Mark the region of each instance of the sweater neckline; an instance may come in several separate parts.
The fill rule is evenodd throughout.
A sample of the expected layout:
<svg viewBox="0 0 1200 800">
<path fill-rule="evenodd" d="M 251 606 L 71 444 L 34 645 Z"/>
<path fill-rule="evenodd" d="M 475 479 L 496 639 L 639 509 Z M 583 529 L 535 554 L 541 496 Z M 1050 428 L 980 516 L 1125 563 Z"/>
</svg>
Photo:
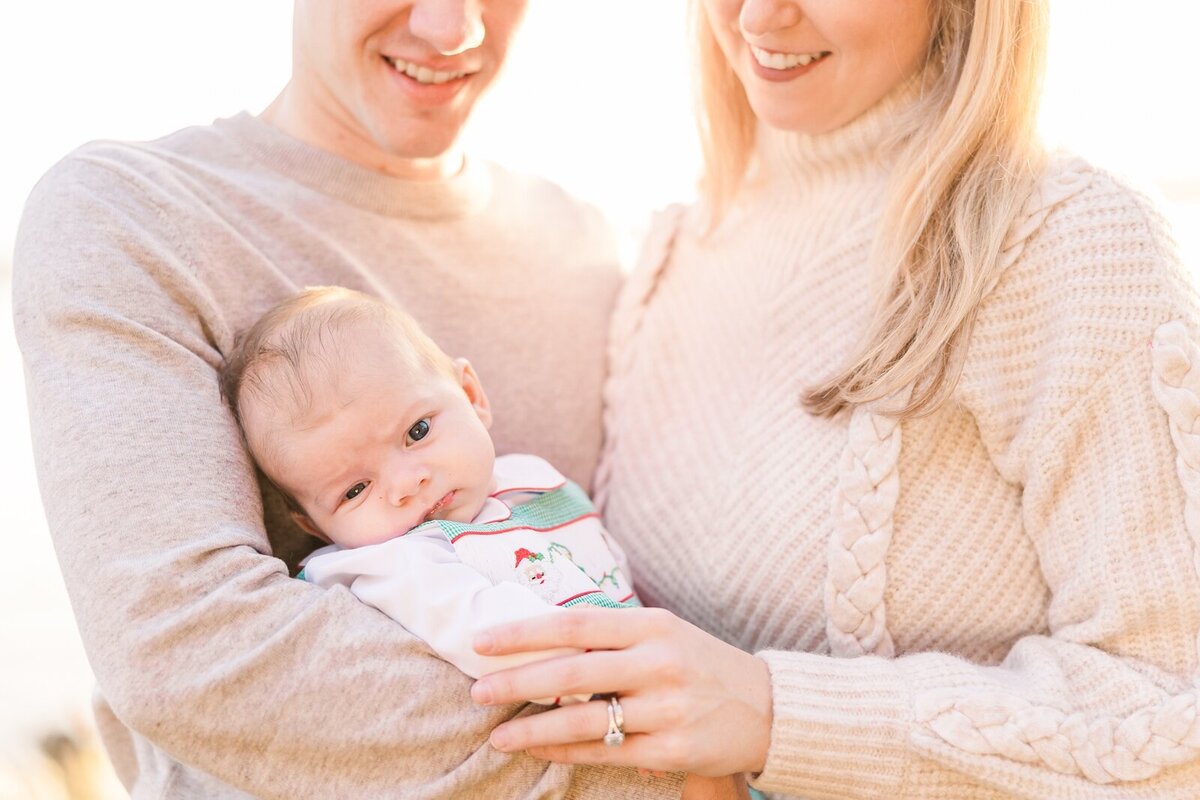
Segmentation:
<svg viewBox="0 0 1200 800">
<path fill-rule="evenodd" d="M 234 116 L 216 121 L 216 127 L 240 141 L 259 162 L 297 182 L 350 204 L 385 216 L 429 220 L 459 218 L 479 212 L 488 204 L 492 188 L 491 174 L 486 164 L 465 158 L 463 168 L 456 174 L 443 180 L 417 181 L 400 178 L 367 168 L 296 138 L 248 112 L 242 112 Z"/>
<path fill-rule="evenodd" d="M 754 170 L 768 180 L 771 176 L 786 175 L 806 185 L 824 175 L 844 175 L 849 171 L 885 165 L 893 159 L 899 146 L 914 127 L 913 113 L 921 98 L 926 79 L 925 71 L 921 71 L 905 81 L 868 110 L 842 127 L 822 134 L 807 134 L 773 128 L 763 124 L 757 125 Z"/>
</svg>

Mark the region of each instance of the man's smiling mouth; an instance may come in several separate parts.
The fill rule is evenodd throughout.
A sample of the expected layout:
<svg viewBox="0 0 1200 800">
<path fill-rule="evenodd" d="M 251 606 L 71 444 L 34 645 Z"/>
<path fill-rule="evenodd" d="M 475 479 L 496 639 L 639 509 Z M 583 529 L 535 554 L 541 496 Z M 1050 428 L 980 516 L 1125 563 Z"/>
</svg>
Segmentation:
<svg viewBox="0 0 1200 800">
<path fill-rule="evenodd" d="M 443 84 L 475 74 L 475 71 L 454 71 L 434 70 L 429 67 L 420 65 L 397 58 L 384 56 L 385 60 L 398 72 L 424 85 L 434 85 Z"/>
</svg>

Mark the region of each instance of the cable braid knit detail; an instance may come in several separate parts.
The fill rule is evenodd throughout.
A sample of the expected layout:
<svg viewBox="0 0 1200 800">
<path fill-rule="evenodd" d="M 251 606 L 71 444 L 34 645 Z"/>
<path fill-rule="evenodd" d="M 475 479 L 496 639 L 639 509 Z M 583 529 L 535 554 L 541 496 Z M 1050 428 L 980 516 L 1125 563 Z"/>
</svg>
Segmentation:
<svg viewBox="0 0 1200 800">
<path fill-rule="evenodd" d="M 1180 319 L 1160 325 L 1153 338 L 1154 394 L 1169 416 L 1171 438 L 1176 447 L 1176 471 L 1185 492 L 1185 524 L 1193 543 L 1193 566 L 1200 575 L 1200 349 L 1189 335 L 1186 324 Z M 1200 637 L 1195 645 L 1200 658 Z"/>
<path fill-rule="evenodd" d="M 1068 714 L 1054 708 L 1034 705 L 1016 696 L 1000 693 L 983 693 L 965 698 L 955 691 L 931 692 L 917 699 L 916 718 L 953 746 L 981 755 L 999 755 L 1022 763 L 1043 763 L 1060 774 L 1079 775 L 1099 784 L 1149 779 L 1166 767 L 1192 761 L 1200 755 L 1200 687 L 1179 695 L 1163 695 L 1159 703 L 1126 717 L 1104 716 L 1090 718 L 1080 713 Z M 1200 574 L 1200 351 L 1181 320 L 1161 324 L 1153 337 L 1153 392 L 1168 415 L 1170 434 L 1177 448 L 1176 468 L 1185 493 L 1185 523 L 1193 545 L 1193 565 Z"/>
<path fill-rule="evenodd" d="M 886 556 L 893 534 L 893 513 L 899 494 L 898 460 L 901 446 L 901 426 L 899 420 L 881 413 L 877 404 L 856 407 L 851 414 L 847 444 L 840 461 L 833 509 L 835 530 L 827 545 L 828 571 L 825 584 L 824 601 L 827 618 L 826 629 L 832 654 L 841 658 L 872 654 L 890 657 L 894 655 L 894 644 L 886 625 L 886 611 L 883 596 L 886 585 Z"/>
<path fill-rule="evenodd" d="M 874 409 L 858 408 L 852 414 L 848 443 L 842 458 L 834 504 L 835 533 L 827 546 L 828 572 L 825 588 L 826 629 L 832 653 L 837 656 L 880 655 L 890 657 L 895 653 L 894 643 L 886 626 L 886 610 L 883 598 L 886 582 L 885 557 L 893 534 L 893 513 L 899 490 L 898 461 L 901 439 L 898 423 Z M 1084 160 L 1072 159 L 1053 166 L 1032 192 L 1001 247 L 999 268 L 993 272 L 995 282 L 1019 260 L 1030 237 L 1042 226 L 1053 209 L 1089 185 L 1094 172 Z"/>
<path fill-rule="evenodd" d="M 627 279 L 619 295 L 609 332 L 608 353 L 608 373 L 603 392 L 603 423 L 605 434 L 604 448 L 593 479 L 593 502 L 599 512 L 603 514 L 611 468 L 609 455 L 618 434 L 617 420 L 614 411 L 614 399 L 621 395 L 620 386 L 629 370 L 633 357 L 633 341 L 641 324 L 645 307 L 653 293 L 670 253 L 688 207 L 681 204 L 673 204 L 657 212 L 653 218 L 634 270 Z"/>
<path fill-rule="evenodd" d="M 999 268 L 993 271 L 993 281 L 985 293 L 990 292 L 1009 268 L 1016 264 L 1033 234 L 1041 227 L 1053 209 L 1088 186 L 1095 176 L 1095 171 L 1084 159 L 1072 158 L 1053 165 L 1033 189 L 1023 206 L 1018 218 L 1010 228 L 1001 247 Z"/>
</svg>

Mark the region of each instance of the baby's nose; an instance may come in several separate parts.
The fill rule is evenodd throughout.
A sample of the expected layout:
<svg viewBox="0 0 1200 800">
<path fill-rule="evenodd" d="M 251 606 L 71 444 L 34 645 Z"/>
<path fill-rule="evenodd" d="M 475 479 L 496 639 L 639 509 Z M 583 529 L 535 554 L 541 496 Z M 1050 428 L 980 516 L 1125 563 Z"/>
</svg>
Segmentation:
<svg viewBox="0 0 1200 800">
<path fill-rule="evenodd" d="M 395 477 L 389 484 L 387 495 L 388 502 L 395 506 L 403 505 L 419 495 L 428 482 L 429 474 L 427 470 L 421 469 L 411 469 L 403 472 Z"/>
</svg>

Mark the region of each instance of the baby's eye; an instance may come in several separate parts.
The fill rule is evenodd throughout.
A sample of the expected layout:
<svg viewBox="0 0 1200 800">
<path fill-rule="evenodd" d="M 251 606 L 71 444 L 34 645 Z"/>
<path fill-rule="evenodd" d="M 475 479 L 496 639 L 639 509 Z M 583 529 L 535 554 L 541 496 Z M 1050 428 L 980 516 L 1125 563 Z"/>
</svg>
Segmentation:
<svg viewBox="0 0 1200 800">
<path fill-rule="evenodd" d="M 366 488 L 366 482 L 358 482 L 345 493 L 344 498 L 346 500 L 352 500 L 362 493 Z"/>
<path fill-rule="evenodd" d="M 430 426 L 428 419 L 422 419 L 412 426 L 409 430 L 407 436 L 410 442 L 420 441 L 428 434 Z"/>
</svg>

